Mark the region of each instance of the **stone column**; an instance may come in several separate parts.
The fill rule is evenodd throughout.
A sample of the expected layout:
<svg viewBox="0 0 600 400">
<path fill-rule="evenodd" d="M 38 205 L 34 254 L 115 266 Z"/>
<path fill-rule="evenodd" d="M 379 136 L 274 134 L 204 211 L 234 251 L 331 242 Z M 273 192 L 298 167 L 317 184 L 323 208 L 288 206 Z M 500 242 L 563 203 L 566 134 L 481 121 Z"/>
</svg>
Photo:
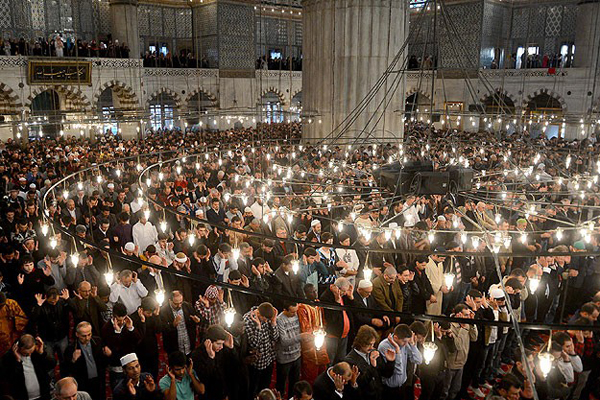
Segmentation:
<svg viewBox="0 0 600 400">
<path fill-rule="evenodd" d="M 573 65 L 575 67 L 595 67 L 597 62 L 598 53 L 600 45 L 600 0 L 581 0 L 578 5 L 578 9 L 575 40 L 575 51 Z"/>
<path fill-rule="evenodd" d="M 402 0 L 303 0 L 303 114 L 312 117 L 312 124 L 305 120 L 303 136 L 307 141 L 325 137 L 349 116 L 375 84 L 400 50 L 407 36 L 408 20 L 408 1 Z M 375 125 L 371 136 L 378 138 L 400 138 L 403 132 L 404 88 L 404 77 L 395 90 L 393 73 L 343 136 L 347 138 L 367 137 L 370 129 Z M 395 70 L 402 68 L 406 54 L 405 50 Z M 375 111 L 382 101 L 387 107 L 385 112 Z M 367 131 L 360 133 L 374 114 Z"/>
<path fill-rule="evenodd" d="M 121 43 L 126 43 L 130 50 L 130 58 L 140 59 L 141 51 L 139 37 L 137 12 L 138 4 L 138 0 L 110 0 L 111 26 L 113 40 L 117 40 Z"/>
</svg>

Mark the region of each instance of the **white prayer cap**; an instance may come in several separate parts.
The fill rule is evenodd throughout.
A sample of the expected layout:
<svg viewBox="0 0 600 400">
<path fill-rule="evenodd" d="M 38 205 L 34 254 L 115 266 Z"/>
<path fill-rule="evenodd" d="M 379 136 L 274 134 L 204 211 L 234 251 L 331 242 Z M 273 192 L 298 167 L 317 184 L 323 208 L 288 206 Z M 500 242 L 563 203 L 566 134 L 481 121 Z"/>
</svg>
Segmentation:
<svg viewBox="0 0 600 400">
<path fill-rule="evenodd" d="M 321 223 L 320 222 L 318 219 L 314 219 L 315 220 L 312 220 L 310 225 L 312 226 L 310 227 L 313 227 Z"/>
<path fill-rule="evenodd" d="M 496 287 L 492 287 L 489 292 L 490 293 L 490 297 L 494 299 L 501 299 L 505 298 L 504 292 L 503 292 L 501 288 Z"/>
<path fill-rule="evenodd" d="M 110 183 L 106 186 L 110 189 L 114 189 L 114 187 L 115 187 L 113 183 Z"/>
<path fill-rule="evenodd" d="M 188 258 L 187 257 L 184 252 L 178 252 L 176 255 L 175 261 L 176 261 L 180 263 L 186 263 Z"/>
<path fill-rule="evenodd" d="M 371 288 L 373 285 L 371 281 L 366 279 L 364 279 L 360 281 L 358 285 L 358 288 L 361 289 Z"/>
<path fill-rule="evenodd" d="M 397 228 L 398 226 L 399 225 L 395 222 L 392 222 L 388 224 L 389 228 Z"/>
<path fill-rule="evenodd" d="M 132 252 L 135 251 L 135 244 L 131 242 L 125 243 L 124 250 Z"/>
<path fill-rule="evenodd" d="M 134 353 L 130 353 L 120 358 L 120 362 L 122 367 L 124 367 L 128 364 L 134 361 L 138 360 L 138 358 L 136 354 Z"/>
</svg>

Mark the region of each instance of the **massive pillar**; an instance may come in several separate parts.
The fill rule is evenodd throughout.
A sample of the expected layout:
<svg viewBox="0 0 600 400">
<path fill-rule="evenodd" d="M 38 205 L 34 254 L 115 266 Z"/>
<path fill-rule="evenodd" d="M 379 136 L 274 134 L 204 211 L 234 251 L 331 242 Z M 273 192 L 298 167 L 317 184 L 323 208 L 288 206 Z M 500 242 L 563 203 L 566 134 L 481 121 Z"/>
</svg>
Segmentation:
<svg viewBox="0 0 600 400">
<path fill-rule="evenodd" d="M 303 130 L 303 138 L 313 140 L 325 137 L 353 113 L 355 109 L 374 86 L 400 50 L 407 36 L 408 18 L 408 0 L 303 0 L 303 114 L 310 116 L 311 124 L 306 118 Z M 403 130 L 402 116 L 404 104 L 404 79 L 395 82 L 396 75 L 392 74 L 344 134 L 345 138 L 367 137 L 370 130 L 375 138 L 389 138 L 401 137 Z M 405 51 L 394 69 L 399 71 L 404 65 Z"/>
<path fill-rule="evenodd" d="M 138 0 L 110 0 L 111 26 L 113 40 L 117 40 L 121 43 L 126 43 L 130 50 L 129 54 L 130 58 L 139 58 L 141 53 L 139 38 L 137 10 L 138 4 Z"/>
<path fill-rule="evenodd" d="M 600 0 L 581 0 L 578 5 L 575 42 L 574 67 L 597 67 L 597 61 L 600 44 Z"/>
</svg>

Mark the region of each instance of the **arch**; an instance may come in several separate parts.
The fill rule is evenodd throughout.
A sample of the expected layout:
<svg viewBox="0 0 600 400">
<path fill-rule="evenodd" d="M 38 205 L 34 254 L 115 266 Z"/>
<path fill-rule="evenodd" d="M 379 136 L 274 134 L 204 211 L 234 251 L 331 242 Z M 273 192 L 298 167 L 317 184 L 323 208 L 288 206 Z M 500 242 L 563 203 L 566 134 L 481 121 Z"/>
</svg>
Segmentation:
<svg viewBox="0 0 600 400">
<path fill-rule="evenodd" d="M 259 99 L 258 100 L 258 104 L 261 105 L 263 104 L 263 99 L 271 93 L 278 97 L 279 101 L 279 102 L 282 106 L 286 105 L 285 98 L 284 94 L 279 90 L 273 86 L 268 88 L 262 92 Z"/>
<path fill-rule="evenodd" d="M 505 90 L 498 88 L 493 92 L 489 92 L 480 99 L 480 104 L 487 114 L 514 114 L 517 103 L 517 101 L 514 96 L 513 96 Z"/>
<path fill-rule="evenodd" d="M 539 96 L 544 95 L 554 99 L 558 102 L 563 113 L 567 113 L 567 106 L 565 100 L 557 93 L 551 90 L 543 88 L 532 93 L 525 97 L 522 104 L 522 108 L 526 110 L 531 102 Z"/>
<path fill-rule="evenodd" d="M 163 87 L 162 89 L 152 94 L 148 99 L 146 103 L 150 113 L 151 125 L 153 129 L 166 128 L 174 128 L 176 119 L 178 119 L 178 114 L 180 110 L 181 100 L 176 93 Z"/>
<path fill-rule="evenodd" d="M 411 94 L 406 97 L 405 102 L 405 112 L 407 113 L 418 112 L 416 111 L 423 112 L 428 109 L 431 105 L 431 101 L 430 97 L 420 91 L 415 90 Z M 421 109 L 421 106 L 426 107 L 425 109 Z"/>
<path fill-rule="evenodd" d="M 187 97 L 185 101 L 187 106 L 189 107 L 190 103 L 194 97 L 199 96 L 204 97 L 209 100 L 212 104 L 211 103 L 211 107 L 217 107 L 218 105 L 218 100 L 216 96 L 212 93 L 202 88 L 198 88 L 200 89 L 196 89 L 190 93 Z"/>
<path fill-rule="evenodd" d="M 0 83 L 0 114 L 15 114 L 19 112 L 22 106 L 17 94 L 10 87 L 3 83 Z"/>
<path fill-rule="evenodd" d="M 121 109 L 130 110 L 136 109 L 138 105 L 138 98 L 134 90 L 129 85 L 117 80 L 112 80 L 100 86 L 94 95 L 93 101 L 98 109 L 98 103 L 102 95 L 107 89 L 111 89 L 114 94 L 116 95 L 119 103 L 117 108 Z"/>
<path fill-rule="evenodd" d="M 406 91 L 405 96 L 407 98 L 414 94 L 418 92 L 419 94 L 428 98 L 430 97 L 430 94 L 425 93 L 424 91 L 419 88 L 415 87 L 413 87 Z"/>
<path fill-rule="evenodd" d="M 154 92 L 147 98 L 146 103 L 146 108 L 149 108 L 152 102 L 159 98 L 159 97 L 166 96 L 170 97 L 174 102 L 177 109 L 179 109 L 182 105 L 182 101 L 179 95 L 175 92 L 168 88 L 162 87 L 162 88 Z"/>
<path fill-rule="evenodd" d="M 57 136 L 58 132 L 60 129 L 60 122 L 62 118 L 62 114 L 61 110 L 62 102 L 58 91 L 50 88 L 37 94 L 31 101 L 30 110 L 31 110 L 31 114 L 40 124 L 29 126 L 30 132 L 36 136 L 43 134 L 53 137 Z"/>
<path fill-rule="evenodd" d="M 302 90 L 299 90 L 295 92 L 291 99 L 290 106 L 293 107 L 298 108 L 296 109 L 302 108 L 302 99 L 303 95 Z"/>
<path fill-rule="evenodd" d="M 41 93 L 48 90 L 52 90 L 58 93 L 61 97 L 61 101 L 63 101 L 65 106 L 60 109 L 75 111 L 91 111 L 91 104 L 83 92 L 78 87 L 70 85 L 55 85 L 51 86 L 42 86 L 34 88 L 24 104 L 31 109 L 31 105 L 34 98 Z"/>
</svg>

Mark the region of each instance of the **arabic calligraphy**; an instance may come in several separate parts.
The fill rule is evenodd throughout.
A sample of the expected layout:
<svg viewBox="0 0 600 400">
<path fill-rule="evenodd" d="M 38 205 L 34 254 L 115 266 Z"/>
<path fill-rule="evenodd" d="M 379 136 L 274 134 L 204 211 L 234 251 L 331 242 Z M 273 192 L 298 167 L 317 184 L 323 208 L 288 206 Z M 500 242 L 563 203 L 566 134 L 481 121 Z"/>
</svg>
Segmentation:
<svg viewBox="0 0 600 400">
<path fill-rule="evenodd" d="M 57 84 L 70 83 L 91 84 L 91 62 L 77 62 L 79 61 L 70 62 L 66 61 L 62 62 L 29 61 L 29 72 L 28 76 L 29 84 Z"/>
</svg>

